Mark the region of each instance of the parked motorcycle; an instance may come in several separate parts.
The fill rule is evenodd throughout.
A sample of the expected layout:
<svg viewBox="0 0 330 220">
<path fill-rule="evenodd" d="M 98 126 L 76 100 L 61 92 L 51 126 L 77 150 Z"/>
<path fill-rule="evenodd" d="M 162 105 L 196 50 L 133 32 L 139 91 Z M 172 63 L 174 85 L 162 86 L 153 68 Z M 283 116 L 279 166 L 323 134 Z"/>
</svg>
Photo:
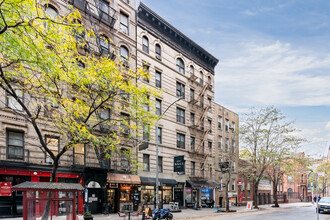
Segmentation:
<svg viewBox="0 0 330 220">
<path fill-rule="evenodd" d="M 153 212 L 154 216 L 153 215 L 153 220 L 163 219 L 168 220 L 172 220 L 173 218 L 173 214 L 172 214 L 170 209 L 164 210 L 166 209 L 159 209 L 157 210 L 156 210 Z"/>
</svg>

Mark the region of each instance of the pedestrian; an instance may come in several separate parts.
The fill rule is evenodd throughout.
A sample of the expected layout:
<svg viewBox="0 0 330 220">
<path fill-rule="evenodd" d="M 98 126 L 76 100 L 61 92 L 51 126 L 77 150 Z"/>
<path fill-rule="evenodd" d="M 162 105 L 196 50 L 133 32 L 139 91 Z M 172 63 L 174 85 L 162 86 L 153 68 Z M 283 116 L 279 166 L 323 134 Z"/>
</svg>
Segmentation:
<svg viewBox="0 0 330 220">
<path fill-rule="evenodd" d="M 316 202 L 317 196 L 315 195 L 313 199 L 316 204 Z"/>
<path fill-rule="evenodd" d="M 319 194 L 318 199 L 319 202 L 321 198 L 321 197 Z"/>
</svg>

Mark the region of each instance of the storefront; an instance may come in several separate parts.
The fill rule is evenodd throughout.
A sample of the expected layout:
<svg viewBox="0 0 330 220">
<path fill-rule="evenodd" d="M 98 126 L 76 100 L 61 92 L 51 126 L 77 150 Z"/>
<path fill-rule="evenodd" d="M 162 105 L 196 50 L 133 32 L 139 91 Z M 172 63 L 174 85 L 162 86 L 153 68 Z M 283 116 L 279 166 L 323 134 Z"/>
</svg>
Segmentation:
<svg viewBox="0 0 330 220">
<path fill-rule="evenodd" d="M 5 183 L 12 186 L 28 181 L 35 182 L 49 182 L 50 180 L 51 172 L 46 171 L 32 170 L 25 170 L 4 168 L 0 168 L 0 182 Z M 0 193 L 0 217 L 19 217 L 23 215 L 23 195 L 21 191 L 10 191 L 10 194 L 4 194 Z M 58 172 L 57 175 L 56 182 L 63 182 L 78 183 L 82 184 L 84 178 L 80 175 L 75 173 L 64 173 Z M 83 195 L 79 193 L 79 195 L 76 201 L 77 203 L 79 214 L 83 214 Z M 59 203 L 59 209 L 61 208 Z"/>
<path fill-rule="evenodd" d="M 160 177 L 159 182 L 160 184 L 158 193 L 159 203 L 159 207 L 164 209 L 169 208 L 169 203 L 173 201 L 174 187 L 178 185 L 177 181 L 173 179 L 161 179 Z M 152 209 L 156 208 L 155 207 L 155 200 L 156 188 L 155 190 L 156 183 L 156 179 L 154 178 L 144 177 L 140 177 L 141 179 L 141 201 Z"/>
<path fill-rule="evenodd" d="M 179 203 L 179 207 L 183 207 L 184 205 L 184 183 L 178 183 L 178 186 L 174 187 L 174 202 L 178 202 Z"/>
<path fill-rule="evenodd" d="M 107 202 L 109 206 L 109 212 L 114 213 L 121 211 L 127 210 L 136 211 L 140 202 L 141 202 L 140 196 L 141 186 L 141 181 L 139 176 L 135 175 L 122 174 L 108 173 L 107 186 Z"/>
<path fill-rule="evenodd" d="M 185 199 L 186 207 L 196 207 L 196 205 L 200 207 L 206 204 L 207 199 L 209 199 L 213 198 L 213 190 L 209 188 L 209 183 L 206 181 L 191 180 L 187 180 L 186 183 L 186 189 L 185 193 L 186 197 Z"/>
</svg>

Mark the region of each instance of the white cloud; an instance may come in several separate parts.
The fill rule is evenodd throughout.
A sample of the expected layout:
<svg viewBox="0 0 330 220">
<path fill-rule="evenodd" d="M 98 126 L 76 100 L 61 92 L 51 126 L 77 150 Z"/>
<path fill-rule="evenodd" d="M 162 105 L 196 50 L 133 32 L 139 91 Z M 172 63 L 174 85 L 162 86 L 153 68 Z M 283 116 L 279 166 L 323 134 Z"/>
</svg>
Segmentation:
<svg viewBox="0 0 330 220">
<path fill-rule="evenodd" d="M 330 130 L 330 121 L 326 124 L 325 128 L 326 130 Z"/>
<path fill-rule="evenodd" d="M 328 89 L 330 82 L 330 55 L 322 57 L 306 53 L 308 52 L 293 49 L 290 44 L 277 41 L 272 44 L 264 45 L 260 43 L 245 43 L 238 46 L 237 51 L 241 51 L 223 59 L 218 67 L 215 79 L 219 84 L 217 93 L 221 100 L 233 100 L 241 105 L 299 105 L 306 106 L 323 105 L 325 104 L 330 105 L 330 90 Z"/>
</svg>

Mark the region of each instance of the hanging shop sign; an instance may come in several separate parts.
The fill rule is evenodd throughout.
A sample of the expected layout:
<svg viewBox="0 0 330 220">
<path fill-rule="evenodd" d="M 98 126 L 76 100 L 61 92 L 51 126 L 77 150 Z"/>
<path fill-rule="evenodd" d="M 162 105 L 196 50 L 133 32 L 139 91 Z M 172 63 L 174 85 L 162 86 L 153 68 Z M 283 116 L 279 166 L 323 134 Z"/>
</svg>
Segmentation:
<svg viewBox="0 0 330 220">
<path fill-rule="evenodd" d="M 178 156 L 174 157 L 174 172 L 185 172 L 185 165 L 184 156 Z"/>
<path fill-rule="evenodd" d="M 0 182 L 0 196 L 11 196 L 12 194 L 12 183 L 10 182 Z"/>
</svg>

